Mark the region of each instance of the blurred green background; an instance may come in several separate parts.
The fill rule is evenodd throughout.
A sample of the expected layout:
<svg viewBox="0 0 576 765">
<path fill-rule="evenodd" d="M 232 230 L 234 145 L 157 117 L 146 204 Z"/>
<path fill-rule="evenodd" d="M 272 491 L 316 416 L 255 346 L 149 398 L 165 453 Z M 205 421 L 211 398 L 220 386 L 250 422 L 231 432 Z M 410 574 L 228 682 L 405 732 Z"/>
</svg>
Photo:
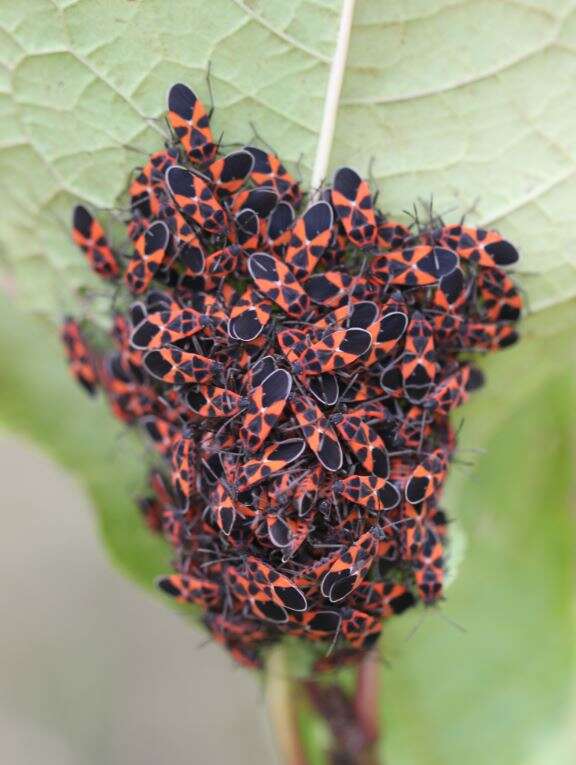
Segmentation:
<svg viewBox="0 0 576 765">
<path fill-rule="evenodd" d="M 259 681 L 235 667 L 230 659 L 216 646 L 204 644 L 204 637 L 167 608 L 130 584 L 109 564 L 96 533 L 91 507 L 78 483 L 28 442 L 5 435 L 0 439 L 1 484 L 0 495 L 4 530 L 0 538 L 0 657 L 0 758 L 11 765 L 114 765 L 121 763 L 152 765 L 165 762 L 206 764 L 232 761 L 244 765 L 265 765 L 273 761 L 265 723 L 265 709 Z"/>
</svg>

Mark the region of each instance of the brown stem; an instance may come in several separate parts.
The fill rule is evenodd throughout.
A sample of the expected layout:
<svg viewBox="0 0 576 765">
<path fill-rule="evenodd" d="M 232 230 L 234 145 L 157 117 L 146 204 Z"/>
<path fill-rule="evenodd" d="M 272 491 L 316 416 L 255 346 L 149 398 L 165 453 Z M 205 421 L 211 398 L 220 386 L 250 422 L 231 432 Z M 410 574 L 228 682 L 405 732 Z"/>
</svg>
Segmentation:
<svg viewBox="0 0 576 765">
<path fill-rule="evenodd" d="M 357 678 L 357 682 L 354 705 L 357 721 L 364 734 L 366 741 L 373 745 L 378 741 L 380 735 L 379 724 L 379 667 L 376 654 L 373 650 L 365 655 L 359 667 Z"/>
<path fill-rule="evenodd" d="M 373 661 L 366 657 L 357 674 L 357 687 L 354 696 L 347 694 L 341 686 L 334 683 L 327 684 L 311 680 L 304 683 L 309 698 L 312 705 L 327 724 L 332 734 L 333 742 L 328 758 L 329 765 L 378 765 L 379 761 L 375 745 L 378 740 L 377 705 L 377 673 Z"/>
</svg>

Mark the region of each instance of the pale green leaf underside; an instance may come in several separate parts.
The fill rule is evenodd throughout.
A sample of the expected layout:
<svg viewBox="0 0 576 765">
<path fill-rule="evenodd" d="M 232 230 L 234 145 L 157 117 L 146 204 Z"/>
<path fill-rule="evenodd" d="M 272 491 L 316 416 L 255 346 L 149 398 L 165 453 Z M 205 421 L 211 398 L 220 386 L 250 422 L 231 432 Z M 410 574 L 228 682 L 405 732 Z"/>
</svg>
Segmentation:
<svg viewBox="0 0 576 765">
<path fill-rule="evenodd" d="M 305 180 L 314 163 L 341 8 L 339 0 L 250 0 L 137 0 L 79 1 L 29 0 L 25 3 L 4 3 L 0 11 L 0 244 L 21 296 L 31 308 L 54 315 L 64 306 L 74 306 L 76 289 L 94 283 L 68 238 L 69 211 L 78 198 L 104 208 L 118 204 L 130 171 L 144 156 L 132 150 L 158 148 L 167 132 L 161 117 L 167 87 L 177 79 L 186 80 L 206 98 L 205 70 L 212 61 L 216 131 L 232 142 L 251 138 L 250 120 L 285 159 L 299 165 Z M 576 88 L 576 6 L 573 0 L 526 1 L 476 0 L 462 4 L 447 0 L 357 0 L 329 170 L 346 162 L 367 173 L 370 162 L 381 205 L 396 216 L 418 199 L 434 197 L 437 211 L 453 210 L 454 219 L 478 201 L 470 219 L 496 225 L 520 246 L 523 256 L 521 268 L 532 311 L 571 299 L 576 293 L 576 177 Z"/>
</svg>

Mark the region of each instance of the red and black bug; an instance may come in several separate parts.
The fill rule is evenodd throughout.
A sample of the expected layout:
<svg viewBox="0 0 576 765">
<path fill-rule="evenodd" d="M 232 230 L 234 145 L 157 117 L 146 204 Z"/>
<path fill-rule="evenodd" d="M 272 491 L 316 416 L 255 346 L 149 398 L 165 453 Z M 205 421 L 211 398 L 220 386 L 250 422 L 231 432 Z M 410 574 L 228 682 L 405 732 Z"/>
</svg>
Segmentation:
<svg viewBox="0 0 576 765">
<path fill-rule="evenodd" d="M 305 441 L 301 439 L 288 439 L 282 442 L 270 444 L 260 455 L 244 463 L 241 470 L 238 488 L 241 491 L 255 485 L 281 471 L 300 457 L 305 450 Z"/>
<path fill-rule="evenodd" d="M 319 201 L 309 207 L 302 217 L 298 218 L 293 225 L 289 241 L 286 248 L 285 260 L 298 277 L 306 276 L 312 273 L 321 257 L 330 243 L 334 221 L 333 209 L 327 202 Z"/>
<path fill-rule="evenodd" d="M 126 284 L 132 293 L 141 294 L 147 289 L 165 259 L 170 239 L 170 233 L 165 221 L 155 221 L 146 230 L 136 241 L 134 245 L 134 252 L 128 264 L 125 274 Z"/>
<path fill-rule="evenodd" d="M 428 286 L 437 283 L 441 278 L 450 274 L 458 267 L 458 254 L 452 250 L 440 247 L 432 247 L 425 245 L 417 245 L 387 252 L 374 258 L 370 265 L 371 274 L 388 284 L 406 287 Z"/>
<path fill-rule="evenodd" d="M 345 607 L 342 611 L 342 617 L 341 626 L 342 634 L 348 643 L 358 650 L 365 651 L 374 646 L 380 635 L 382 628 L 382 622 L 380 618 L 371 615 L 359 610 Z"/>
<path fill-rule="evenodd" d="M 499 268 L 495 267 L 490 269 L 482 269 L 478 275 L 477 283 L 482 303 L 482 314 L 490 322 L 517 321 L 520 317 L 522 309 L 522 299 L 518 290 L 508 275 Z"/>
<path fill-rule="evenodd" d="M 213 140 L 212 132 L 209 123 L 209 117 L 203 105 L 192 90 L 182 83 L 171 86 L 168 96 L 168 120 L 177 137 L 191 162 L 198 164 L 204 164 L 213 160 L 217 152 L 217 147 Z"/>
<path fill-rule="evenodd" d="M 290 175 L 278 157 L 274 154 L 252 146 L 247 146 L 243 149 L 253 157 L 254 163 L 250 177 L 256 187 L 272 187 L 277 193 L 279 198 L 295 206 L 299 205 L 301 198 L 298 182 Z"/>
<path fill-rule="evenodd" d="M 136 220 L 140 219 L 148 225 L 153 217 L 160 215 L 168 200 L 168 196 L 165 184 L 165 172 L 170 166 L 178 163 L 178 150 L 170 148 L 165 150 L 153 153 L 139 173 L 131 183 L 128 190 L 131 208 Z"/>
<path fill-rule="evenodd" d="M 414 505 L 420 504 L 437 492 L 444 482 L 446 476 L 447 466 L 447 460 L 446 455 L 442 449 L 438 448 L 418 464 L 408 479 L 405 489 L 405 496 L 407 501 Z"/>
<path fill-rule="evenodd" d="M 328 329 L 321 335 L 320 339 L 313 342 L 299 355 L 292 367 L 297 375 L 317 375 L 340 370 L 358 360 L 371 347 L 372 337 L 367 330 L 360 328 L 352 328 L 348 329 Z"/>
<path fill-rule="evenodd" d="M 321 593 L 333 603 L 342 601 L 360 585 L 366 576 L 374 560 L 377 550 L 377 542 L 381 535 L 379 527 L 374 527 L 361 536 L 350 546 L 340 553 L 323 578 L 321 584 Z"/>
<path fill-rule="evenodd" d="M 419 402 L 426 398 L 437 377 L 437 357 L 435 352 L 433 328 L 420 312 L 416 311 L 412 315 L 406 334 L 405 350 L 401 361 L 401 374 L 407 398 L 412 402 Z"/>
<path fill-rule="evenodd" d="M 252 581 L 269 587 L 274 601 L 279 605 L 291 611 L 302 612 L 307 610 L 307 602 L 306 598 L 298 586 L 288 577 L 282 574 L 267 564 L 257 558 L 251 556 L 246 559 L 247 568 L 251 575 Z"/>
<path fill-rule="evenodd" d="M 312 301 L 321 306 L 335 308 L 341 306 L 344 301 L 348 301 L 350 294 L 350 290 L 353 280 L 349 274 L 343 271 L 333 270 L 326 270 L 324 272 L 310 276 L 304 283 L 304 288 Z"/>
<path fill-rule="evenodd" d="M 333 472 L 341 468 L 343 461 L 342 450 L 337 437 L 329 421 L 312 400 L 301 394 L 293 394 L 290 400 L 290 406 L 308 444 L 322 466 L 327 470 Z"/>
<path fill-rule="evenodd" d="M 507 266 L 512 265 L 518 261 L 519 255 L 517 249 L 509 242 L 503 239 L 501 235 L 496 231 L 457 225 L 450 225 L 431 232 L 430 238 L 456 250 L 461 258 L 479 266 L 489 268 L 496 266 Z"/>
<path fill-rule="evenodd" d="M 202 173 L 213 185 L 216 193 L 219 197 L 223 197 L 233 194 L 242 188 L 247 179 L 250 175 L 254 162 L 253 157 L 246 151 L 240 150 L 223 157 L 215 160 L 203 168 Z"/>
<path fill-rule="evenodd" d="M 177 304 L 173 304 L 170 310 L 150 313 L 134 328 L 130 340 L 132 346 L 139 349 L 150 350 L 171 345 L 194 335 L 213 324 L 212 320 L 205 314 L 200 313 L 192 308 L 180 308 Z"/>
<path fill-rule="evenodd" d="M 194 490 L 194 485 L 196 472 L 194 466 L 195 462 L 194 457 L 196 451 L 193 432 L 188 429 L 182 431 L 174 440 L 172 444 L 171 455 L 171 477 L 175 498 L 176 506 L 180 509 L 184 511 L 188 510 L 190 503 L 190 497 Z"/>
<path fill-rule="evenodd" d="M 283 412 L 292 388 L 292 377 L 286 370 L 276 369 L 251 391 L 247 399 L 246 413 L 239 431 L 239 437 L 242 444 L 247 451 L 252 452 L 257 451 L 263 444 Z"/>
<path fill-rule="evenodd" d="M 226 220 L 224 211 L 207 182 L 200 175 L 194 174 L 182 166 L 176 165 L 169 168 L 166 173 L 166 184 L 176 204 L 185 217 L 189 218 L 203 231 L 209 235 L 220 235 L 225 233 Z"/>
<path fill-rule="evenodd" d="M 116 257 L 109 244 L 104 231 L 99 221 L 82 205 L 74 207 L 72 229 L 72 239 L 84 252 L 92 270 L 104 279 L 114 279 L 119 276 L 120 268 Z"/>
<path fill-rule="evenodd" d="M 367 183 L 351 168 L 343 167 L 337 171 L 334 177 L 331 200 L 337 217 L 345 229 L 347 237 L 353 245 L 361 249 L 370 249 L 376 244 L 378 231 L 371 193 Z"/>
<path fill-rule="evenodd" d="M 336 496 L 340 495 L 351 502 L 365 508 L 371 512 L 377 513 L 389 510 L 397 506 L 401 499 L 399 491 L 393 483 L 375 475 L 352 475 L 338 481 L 332 486 Z"/>
<path fill-rule="evenodd" d="M 194 413 L 202 417 L 230 417 L 240 412 L 244 405 L 243 398 L 238 394 L 230 390 L 213 385 L 199 385 L 190 389 L 187 393 L 185 399 L 186 403 Z"/>
<path fill-rule="evenodd" d="M 271 212 L 267 222 L 266 241 L 266 249 L 278 257 L 283 257 L 291 238 L 295 214 L 293 207 L 287 202 L 280 201 Z"/>
<path fill-rule="evenodd" d="M 223 367 L 221 363 L 199 354 L 183 351 L 174 347 L 169 347 L 156 350 L 152 350 L 145 355 L 143 361 L 146 371 L 154 377 L 171 384 L 194 383 L 205 383 L 209 382 L 222 371 Z"/>
<path fill-rule="evenodd" d="M 99 382 L 97 367 L 92 354 L 83 336 L 77 321 L 71 317 L 67 317 L 61 327 L 60 334 L 66 353 L 70 371 L 79 384 L 92 396 L 96 393 Z"/>
<path fill-rule="evenodd" d="M 175 574 L 161 577 L 156 580 L 156 586 L 164 593 L 174 598 L 177 602 L 184 603 L 192 603 L 203 606 L 205 608 L 220 608 L 223 601 L 223 596 L 222 587 L 215 582 L 208 580 L 186 575 Z"/>
<path fill-rule="evenodd" d="M 232 338 L 246 342 L 253 341 L 259 336 L 270 319 L 272 312 L 272 302 L 257 291 L 253 285 L 249 285 L 241 297 L 232 308 L 228 325 L 228 333 Z"/>
<path fill-rule="evenodd" d="M 248 270 L 258 290 L 265 296 L 274 302 L 288 315 L 295 318 L 302 318 L 311 308 L 310 299 L 290 269 L 280 260 L 271 255 L 261 252 L 251 254 L 248 263 Z"/>
<path fill-rule="evenodd" d="M 387 478 L 390 470 L 387 449 L 382 439 L 366 419 L 365 413 L 358 413 L 352 412 L 345 414 L 338 414 L 332 415 L 331 420 L 348 446 L 362 466 L 369 472 L 381 478 Z"/>
</svg>

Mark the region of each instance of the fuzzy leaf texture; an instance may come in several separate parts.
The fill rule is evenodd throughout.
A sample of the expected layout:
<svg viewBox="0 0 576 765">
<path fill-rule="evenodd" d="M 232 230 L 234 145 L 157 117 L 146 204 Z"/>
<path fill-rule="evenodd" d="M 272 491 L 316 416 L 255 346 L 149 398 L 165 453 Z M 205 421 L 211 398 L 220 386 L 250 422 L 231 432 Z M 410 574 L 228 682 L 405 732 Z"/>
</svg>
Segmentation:
<svg viewBox="0 0 576 765">
<path fill-rule="evenodd" d="M 522 251 L 519 278 L 532 316 L 524 324 L 524 342 L 487 363 L 489 386 L 464 411 L 463 448 L 488 449 L 485 455 L 470 454 L 474 467 L 455 466 L 445 505 L 468 535 L 468 548 L 459 579 L 450 590 L 446 613 L 468 631 L 463 635 L 431 613 L 407 644 L 412 616 L 388 628 L 382 647 L 392 666 L 383 667 L 385 746 L 389 762 L 425 765 L 506 761 L 511 765 L 568 762 L 573 594 L 569 578 L 569 553 L 574 394 L 566 370 L 574 368 L 569 332 L 576 292 L 576 2 L 572 0 L 472 0 L 464 5 L 447 0 L 356 0 L 342 90 L 336 105 L 333 137 L 322 131 L 343 6 L 337 1 L 237 0 L 30 0 L 25 3 L 0 3 L 0 261 L 3 285 L 17 298 L 20 309 L 2 308 L 1 358 L 11 360 L 0 376 L 0 414 L 5 426 L 35 439 L 85 483 L 98 510 L 101 528 L 112 557 L 134 578 L 147 586 L 167 565 L 167 550 L 143 529 L 131 500 L 143 484 L 142 448 L 117 441 L 128 438 L 97 403 L 88 402 L 69 380 L 53 328 L 65 311 L 96 318 L 107 314 L 111 299 L 69 239 L 69 212 L 79 200 L 99 208 L 122 207 L 130 171 L 169 135 L 162 117 L 167 86 L 178 80 L 189 83 L 208 102 L 205 70 L 211 61 L 215 111 L 212 125 L 225 141 L 249 141 L 252 123 L 294 171 L 298 164 L 305 187 L 313 173 L 319 146 L 329 153 L 328 175 L 343 162 L 372 177 L 381 208 L 396 216 L 422 197 L 451 222 L 473 207 L 468 220 L 496 227 Z M 487 736 L 485 746 L 468 750 L 473 734 Z M 49 330 L 33 323 L 28 313 L 40 314 Z M 114 215 L 101 215 L 110 227 Z"/>
</svg>

